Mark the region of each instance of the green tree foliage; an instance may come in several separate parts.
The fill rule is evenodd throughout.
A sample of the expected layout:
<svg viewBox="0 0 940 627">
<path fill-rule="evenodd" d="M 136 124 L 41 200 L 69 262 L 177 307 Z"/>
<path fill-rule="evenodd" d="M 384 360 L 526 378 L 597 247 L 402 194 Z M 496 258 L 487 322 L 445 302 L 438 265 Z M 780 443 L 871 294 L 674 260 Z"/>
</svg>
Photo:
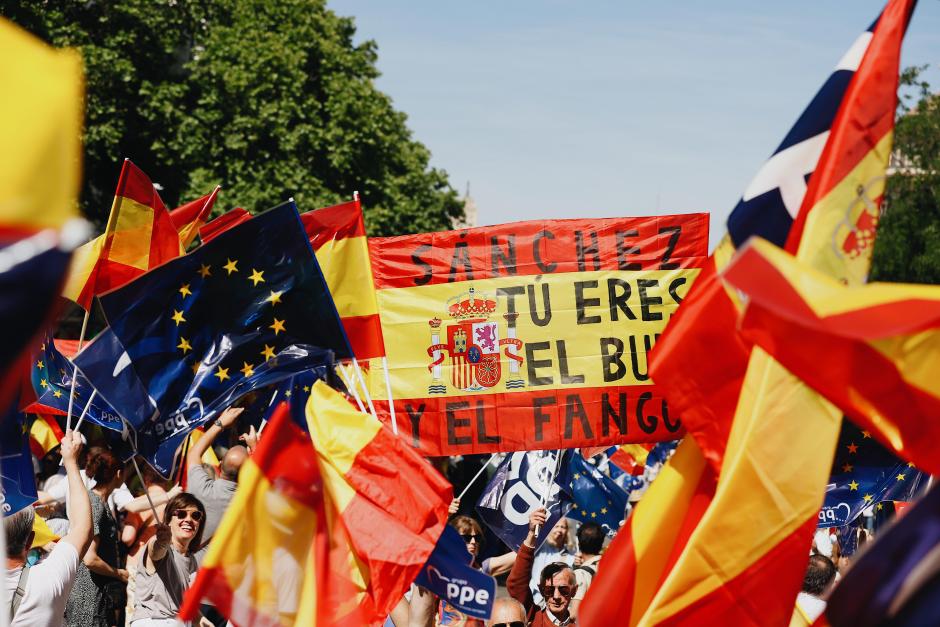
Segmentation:
<svg viewBox="0 0 940 627">
<path fill-rule="evenodd" d="M 929 85 L 918 78 L 924 68 L 908 68 L 902 75 L 902 96 L 895 131 L 894 158 L 895 172 L 888 178 L 883 215 L 880 224 L 873 257 L 872 280 L 940 284 L 940 96 L 931 93 Z"/>
<path fill-rule="evenodd" d="M 404 114 L 395 110 L 389 97 L 376 89 L 376 43 L 353 44 L 354 20 L 333 14 L 322 0 L 60 0 L 11 0 L 0 5 L 0 13 L 56 46 L 78 46 L 86 64 L 85 177 L 81 206 L 98 224 L 106 221 L 122 157 L 129 157 L 163 186 L 162 196 L 169 206 L 200 196 L 222 183 L 224 209 L 238 204 L 255 211 L 294 196 L 301 211 L 348 200 L 354 190 L 360 191 L 372 235 L 383 235 L 447 229 L 463 208 L 444 171 L 429 167 L 430 151 L 412 137 Z"/>
</svg>

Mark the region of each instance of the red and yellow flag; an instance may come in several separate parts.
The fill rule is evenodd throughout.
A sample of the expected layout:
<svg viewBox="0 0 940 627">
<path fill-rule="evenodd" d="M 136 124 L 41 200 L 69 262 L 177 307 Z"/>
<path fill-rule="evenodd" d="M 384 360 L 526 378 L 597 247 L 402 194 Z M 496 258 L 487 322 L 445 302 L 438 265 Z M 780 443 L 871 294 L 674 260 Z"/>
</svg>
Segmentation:
<svg viewBox="0 0 940 627">
<path fill-rule="evenodd" d="M 789 373 L 759 348 L 753 349 L 728 437 L 714 498 L 639 624 L 785 624 L 790 618 L 806 565 L 807 551 L 823 497 L 841 421 L 841 412 Z M 910 0 L 891 0 L 879 20 L 867 50 L 847 90 L 790 239 L 799 260 L 844 282 L 858 283 L 867 273 L 875 224 L 860 215 L 879 203 L 890 144 L 890 126 L 895 108 L 900 45 L 914 3 Z M 848 199 L 846 189 L 858 195 Z"/>
<path fill-rule="evenodd" d="M 210 194 L 184 204 L 177 208 L 170 211 L 170 218 L 179 235 L 181 247 L 185 251 L 195 239 L 199 231 L 207 222 L 221 187 L 217 186 Z"/>
<path fill-rule="evenodd" d="M 334 301 L 355 356 L 359 359 L 369 359 L 383 356 L 385 352 L 362 211 L 360 201 L 357 200 L 304 213 L 300 216 Z"/>
<path fill-rule="evenodd" d="M 791 256 L 763 240 L 755 240 L 725 272 L 724 278 L 751 297 L 743 322 L 743 333 L 848 415 L 858 424 L 871 431 L 903 458 L 934 474 L 940 474 L 940 462 L 936 455 L 936 442 L 940 440 L 940 382 L 936 375 L 940 367 L 940 288 L 931 285 L 875 284 L 850 287 L 799 263 Z"/>
<path fill-rule="evenodd" d="M 75 251 L 63 295 L 88 310 L 94 296 L 121 286 L 151 269 L 181 254 L 180 238 L 167 210 L 149 178 L 129 160 L 125 160 L 118 183 L 108 223 L 104 233 Z"/>
<path fill-rule="evenodd" d="M 286 404 L 279 408 L 263 432 L 259 445 L 240 472 L 238 491 L 212 541 L 202 567 L 180 611 L 184 620 L 195 616 L 200 598 L 207 596 L 237 625 L 380 625 L 422 568 L 446 523 L 451 487 L 428 463 L 371 416 L 355 411 L 341 395 L 319 381 L 313 388 L 306 408 L 310 436 L 292 424 Z"/>
<path fill-rule="evenodd" d="M 29 438 L 30 449 L 33 455 L 40 459 L 60 444 L 64 434 L 61 428 L 53 416 L 41 414 L 37 414 L 30 428 L 30 440 Z"/>
<path fill-rule="evenodd" d="M 188 621 L 197 615 L 200 600 L 207 596 L 223 614 L 238 626 L 365 624 L 355 612 L 355 586 L 343 576 L 342 565 L 331 562 L 329 519 L 326 509 L 323 478 L 309 436 L 292 423 L 286 404 L 278 408 L 267 427 L 257 449 L 240 470 L 238 489 L 215 534 L 192 588 L 188 591 L 180 610 L 180 617 Z M 352 603 L 342 614 L 338 605 L 330 607 L 326 600 L 340 601 L 334 591 L 345 595 Z"/>
<path fill-rule="evenodd" d="M 324 492 L 337 517 L 336 527 L 344 529 L 351 543 L 346 559 L 347 571 L 360 588 L 355 600 L 368 623 L 381 623 L 404 593 L 430 555 L 447 520 L 447 508 L 452 496 L 451 486 L 424 458 L 375 418 L 352 407 L 343 395 L 319 381 L 313 386 L 306 410 L 308 426 L 317 452 L 325 488 Z"/>
</svg>

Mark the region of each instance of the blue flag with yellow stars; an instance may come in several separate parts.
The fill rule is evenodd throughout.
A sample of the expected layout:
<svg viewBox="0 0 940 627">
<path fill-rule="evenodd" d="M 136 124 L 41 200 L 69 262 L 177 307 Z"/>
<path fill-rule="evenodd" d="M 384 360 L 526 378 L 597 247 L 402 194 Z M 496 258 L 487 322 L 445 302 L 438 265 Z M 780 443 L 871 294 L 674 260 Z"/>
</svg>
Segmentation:
<svg viewBox="0 0 940 627">
<path fill-rule="evenodd" d="M 4 403 L 5 407 L 0 414 L 0 508 L 4 517 L 9 516 L 35 502 L 37 494 L 29 444 L 29 437 L 24 414 L 17 410 L 19 399 L 19 393 L 3 394 L 8 397 Z"/>
<path fill-rule="evenodd" d="M 264 414 L 264 421 L 270 420 L 275 408 L 281 403 L 286 401 L 289 405 L 291 418 L 294 423 L 306 432 L 308 430 L 305 407 L 312 387 L 317 379 L 326 379 L 331 372 L 325 372 L 321 369 L 314 369 L 297 374 L 283 381 L 278 385 L 271 398 Z"/>
<path fill-rule="evenodd" d="M 246 393 L 277 382 L 303 370 L 332 365 L 333 359 L 353 356 L 333 301 L 292 201 L 264 213 L 229 230 L 185 256 L 174 259 L 99 299 L 110 327 L 75 358 L 76 365 L 111 406 L 136 430 L 139 450 L 159 472 L 169 474 L 175 449 L 192 429 L 207 422 Z"/>
<path fill-rule="evenodd" d="M 872 437 L 870 433 L 859 429 L 849 419 L 843 419 L 839 441 L 823 506 L 819 513 L 819 526 L 824 528 L 847 525 L 853 521 L 869 506 L 877 508 L 885 501 L 910 501 L 918 490 L 926 485 L 927 475 L 895 456 Z"/>
<path fill-rule="evenodd" d="M 604 474 L 595 466 L 587 462 L 579 452 L 572 450 L 566 456 L 558 481 L 567 490 L 573 505 L 567 517 L 584 522 L 593 522 L 599 524 L 608 535 L 613 535 L 620 527 L 625 515 L 629 493 L 609 477 Z"/>
<path fill-rule="evenodd" d="M 37 400 L 23 410 L 27 413 L 41 413 L 59 415 L 67 415 L 73 374 L 75 370 L 74 364 L 56 348 L 51 333 L 47 333 L 31 365 L 31 384 Z M 72 425 L 76 424 L 80 415 L 85 414 L 83 420 L 120 433 L 123 429 L 123 423 L 120 417 L 100 395 L 96 394 L 88 380 L 79 371 L 74 390 L 75 397 L 72 410 L 73 418 Z"/>
</svg>

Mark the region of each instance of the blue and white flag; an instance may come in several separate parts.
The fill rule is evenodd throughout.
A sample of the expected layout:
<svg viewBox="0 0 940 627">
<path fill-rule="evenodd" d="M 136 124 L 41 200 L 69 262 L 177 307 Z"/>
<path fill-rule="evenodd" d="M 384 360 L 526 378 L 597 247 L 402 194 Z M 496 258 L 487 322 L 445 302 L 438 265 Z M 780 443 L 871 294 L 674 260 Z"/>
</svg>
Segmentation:
<svg viewBox="0 0 940 627">
<path fill-rule="evenodd" d="M 553 526 L 568 512 L 572 504 L 562 485 L 551 479 L 556 470 L 557 451 L 510 452 L 498 467 L 477 504 L 477 511 L 482 521 L 512 550 L 518 551 L 528 532 L 529 515 L 541 505 L 544 495 L 548 494 L 547 508 L 548 512 L 547 522 L 542 527 L 536 542 L 536 549 L 547 538 Z"/>
<path fill-rule="evenodd" d="M 857 38 L 778 147 L 754 177 L 727 220 L 727 231 L 736 248 L 753 235 L 760 236 L 781 247 L 785 244 L 792 222 L 798 213 L 807 189 L 807 182 L 815 169 L 830 133 L 830 129 L 846 90 L 871 40 L 876 21 Z"/>
<path fill-rule="evenodd" d="M 415 581 L 417 585 L 423 586 L 463 614 L 484 620 L 490 617 L 495 596 L 495 579 L 470 566 L 472 557 L 459 533 L 452 526 L 446 525 L 435 547 Z M 445 605 L 444 612 L 450 611 Z"/>
</svg>

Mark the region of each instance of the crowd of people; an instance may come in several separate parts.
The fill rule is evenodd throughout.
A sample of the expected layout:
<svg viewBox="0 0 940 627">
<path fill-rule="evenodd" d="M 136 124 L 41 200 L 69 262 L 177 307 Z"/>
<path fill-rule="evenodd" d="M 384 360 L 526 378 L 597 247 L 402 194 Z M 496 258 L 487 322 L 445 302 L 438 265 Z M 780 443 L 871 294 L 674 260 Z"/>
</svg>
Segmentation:
<svg viewBox="0 0 940 627">
<path fill-rule="evenodd" d="M 7 559 L 5 583 L 12 626 L 42 625 L 159 627 L 179 624 L 176 616 L 208 545 L 236 491 L 239 471 L 260 438 L 253 427 L 238 435 L 239 408 L 229 408 L 185 449 L 182 474 L 170 483 L 137 458 L 125 463 L 100 440 L 86 444 L 80 434 L 69 432 L 57 452 L 36 461 L 39 498 L 36 504 L 4 519 Z M 392 627 L 469 626 L 531 627 L 576 625 L 579 607 L 602 564 L 603 552 L 611 539 L 599 524 L 560 518 L 537 546 L 538 532 L 548 521 L 546 508 L 540 507 L 530 514 L 528 532 L 518 551 L 509 550 L 487 532 L 473 515 L 472 503 L 452 500 L 449 522 L 465 541 L 473 566 L 500 583 L 489 621 L 468 617 L 424 588 L 413 585 L 391 613 L 386 624 Z M 824 609 L 826 596 L 846 558 L 840 557 L 836 535 L 821 529 L 816 535 L 797 609 L 811 623 Z M 198 627 L 226 626 L 226 618 L 209 604 L 202 604 Z M 37 530 L 45 529 L 55 539 L 39 547 Z M 208 453 L 221 455 L 217 465 L 203 463 Z"/>
</svg>

